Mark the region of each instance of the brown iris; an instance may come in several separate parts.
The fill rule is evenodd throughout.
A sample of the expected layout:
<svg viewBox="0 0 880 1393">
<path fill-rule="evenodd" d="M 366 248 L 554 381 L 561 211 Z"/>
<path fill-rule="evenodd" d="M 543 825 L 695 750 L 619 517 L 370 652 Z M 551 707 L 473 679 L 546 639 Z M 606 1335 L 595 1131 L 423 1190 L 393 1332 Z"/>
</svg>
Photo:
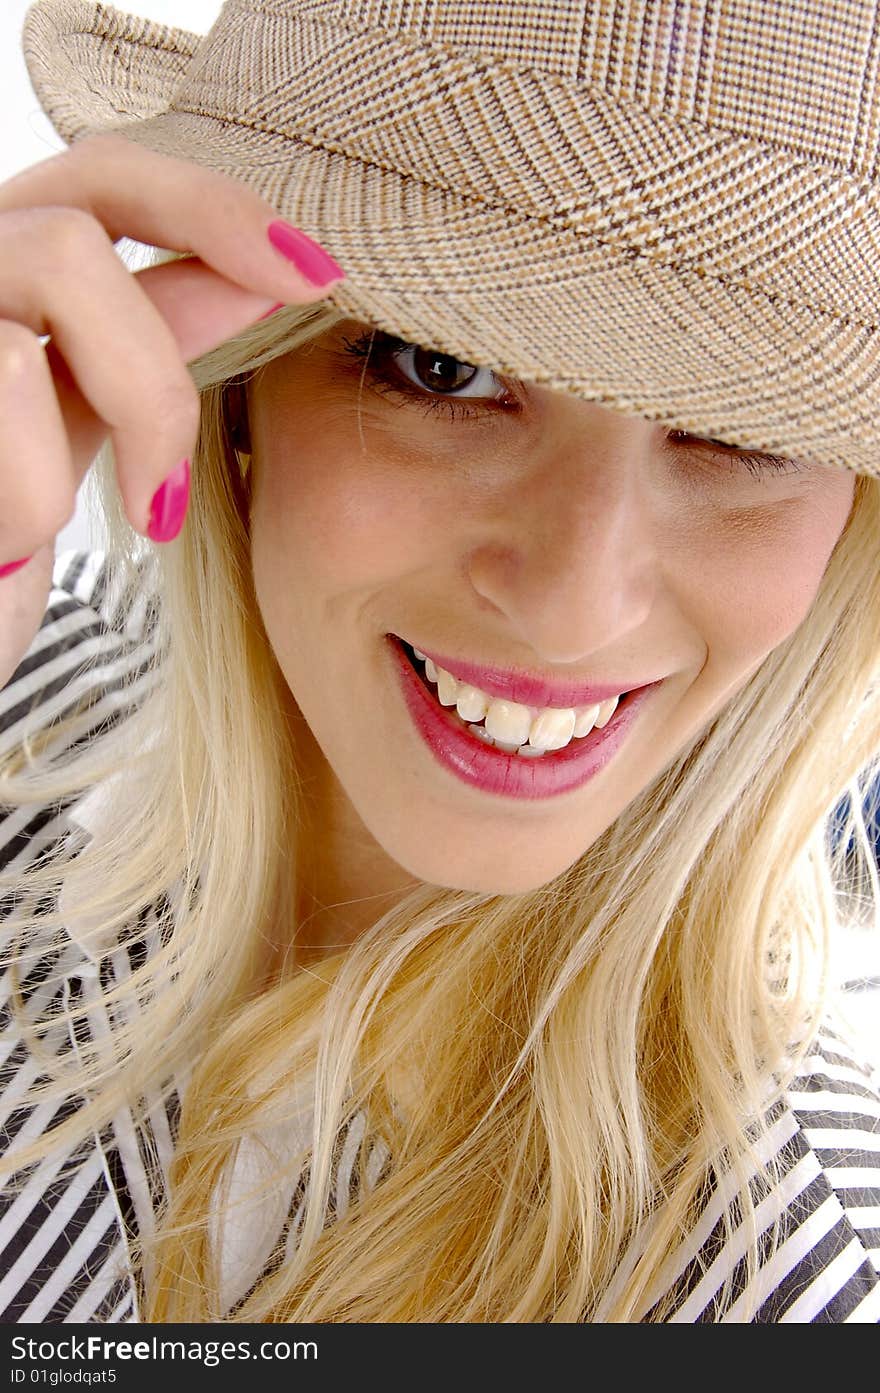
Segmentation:
<svg viewBox="0 0 880 1393">
<path fill-rule="evenodd" d="M 454 357 L 440 353 L 435 350 L 418 348 L 414 354 L 412 360 L 414 371 L 427 388 L 433 391 L 442 392 L 453 392 L 466 385 L 477 375 L 479 369 L 461 361 Z"/>
</svg>

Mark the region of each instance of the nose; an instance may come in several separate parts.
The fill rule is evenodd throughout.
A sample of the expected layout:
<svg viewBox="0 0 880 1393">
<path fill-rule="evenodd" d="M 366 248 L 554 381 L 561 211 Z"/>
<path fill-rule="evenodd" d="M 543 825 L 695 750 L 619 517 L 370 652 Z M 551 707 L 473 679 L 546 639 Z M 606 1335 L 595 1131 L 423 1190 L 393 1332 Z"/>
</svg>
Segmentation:
<svg viewBox="0 0 880 1393">
<path fill-rule="evenodd" d="M 468 555 L 467 572 L 475 592 L 503 616 L 509 631 L 543 662 L 565 664 L 587 661 L 592 654 L 621 655 L 627 637 L 643 626 L 656 601 L 660 576 L 656 522 L 653 518 L 648 467 L 657 426 L 589 403 L 578 402 L 568 409 L 566 429 L 552 431 L 530 454 L 530 463 L 521 471 L 513 470 L 511 485 L 493 499 L 489 532 Z"/>
</svg>

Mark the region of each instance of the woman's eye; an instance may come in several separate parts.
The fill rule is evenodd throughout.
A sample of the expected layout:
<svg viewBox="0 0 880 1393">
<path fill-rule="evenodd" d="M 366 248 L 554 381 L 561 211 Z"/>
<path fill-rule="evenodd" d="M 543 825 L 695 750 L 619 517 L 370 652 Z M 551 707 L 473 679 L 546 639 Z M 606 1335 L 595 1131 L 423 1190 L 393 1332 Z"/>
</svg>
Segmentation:
<svg viewBox="0 0 880 1393">
<path fill-rule="evenodd" d="M 731 468 L 744 470 L 756 477 L 802 472 L 803 465 L 791 458 L 745 450 L 715 438 L 697 437 L 683 430 L 670 430 L 667 434 L 667 440 L 674 444 L 681 444 L 693 450 L 702 450 L 725 462 Z"/>
<path fill-rule="evenodd" d="M 467 363 L 451 355 L 396 338 L 380 330 L 368 330 L 353 340 L 342 338 L 344 352 L 360 364 L 359 381 L 367 380 L 374 390 L 397 404 L 415 406 L 428 411 L 444 410 L 449 418 L 477 418 L 486 420 L 500 409 L 505 412 L 519 410 L 520 402 L 514 391 L 493 371 Z"/>
<path fill-rule="evenodd" d="M 415 386 L 429 392 L 468 397 L 483 398 L 497 396 L 503 386 L 492 371 L 465 363 L 453 356 L 411 345 L 405 345 L 394 352 L 393 357 L 402 375 Z"/>
</svg>

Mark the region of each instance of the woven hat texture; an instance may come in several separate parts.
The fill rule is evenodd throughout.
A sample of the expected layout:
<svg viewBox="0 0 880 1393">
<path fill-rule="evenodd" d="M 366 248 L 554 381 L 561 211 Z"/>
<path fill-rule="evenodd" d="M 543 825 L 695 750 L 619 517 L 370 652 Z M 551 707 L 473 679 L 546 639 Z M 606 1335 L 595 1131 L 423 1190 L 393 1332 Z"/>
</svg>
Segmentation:
<svg viewBox="0 0 880 1393">
<path fill-rule="evenodd" d="M 464 360 L 736 445 L 879 475 L 880 359 L 880 14 L 865 0 L 442 0 L 229 0 L 206 37 L 172 28 L 87 0 L 41 0 L 28 11 L 22 40 L 30 76 L 44 110 L 65 142 L 108 131 L 243 180 L 333 254 L 348 273 L 329 298 L 346 314 Z"/>
</svg>

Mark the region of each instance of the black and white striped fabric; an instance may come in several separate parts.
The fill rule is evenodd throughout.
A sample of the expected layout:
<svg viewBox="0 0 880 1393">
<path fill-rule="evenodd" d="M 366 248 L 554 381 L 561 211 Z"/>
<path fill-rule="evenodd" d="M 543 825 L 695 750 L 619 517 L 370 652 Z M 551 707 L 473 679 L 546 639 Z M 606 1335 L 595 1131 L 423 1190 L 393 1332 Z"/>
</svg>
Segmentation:
<svg viewBox="0 0 880 1393">
<path fill-rule="evenodd" d="M 761 1210 L 767 1229 L 781 1210 L 783 1240 L 758 1274 L 758 1322 L 874 1322 L 880 1319 L 880 1079 L 853 1047 L 830 1027 L 821 1034 L 800 1075 L 773 1112 L 771 1149 L 786 1165 L 781 1193 Z M 120 1322 L 140 1320 L 138 1293 L 130 1271 L 131 1240 L 151 1228 L 157 1200 L 144 1161 L 144 1140 L 126 1114 L 67 1156 L 41 1162 L 0 1197 L 0 1322 Z M 155 599 L 145 574 L 137 594 L 112 594 L 101 553 L 68 552 L 58 558 L 45 619 L 25 658 L 0 695 L 0 750 L 15 745 L 36 719 L 45 724 L 88 695 L 88 705 L 73 742 L 97 738 L 117 724 L 149 688 Z M 279 1128 L 260 1134 L 240 1151 L 230 1193 L 231 1211 L 212 1216 L 221 1254 L 222 1303 L 231 1316 L 278 1252 L 278 1236 L 292 1252 L 308 1190 L 308 1171 L 255 1204 L 243 1203 L 265 1165 L 271 1169 L 297 1142 L 291 1131 Z M 698 1225 L 670 1258 L 652 1302 L 673 1293 L 673 1322 L 704 1322 L 719 1319 L 717 1304 L 724 1280 L 732 1277 L 739 1301 L 722 1319 L 736 1321 L 746 1300 L 742 1243 L 725 1238 L 721 1220 L 729 1198 L 722 1178 L 709 1196 Z M 90 1028 L 101 1029 L 100 983 L 123 980 L 132 967 L 125 945 L 109 945 L 102 957 L 86 950 L 72 923 L 65 944 L 29 964 L 21 985 L 24 1000 L 40 1010 L 51 1000 L 91 1002 Z M 0 807 L 0 867 L 21 868 L 65 836 L 98 836 L 108 790 L 99 788 L 74 804 L 12 810 Z M 42 1134 L 57 1120 L 51 1107 L 22 1105 L 23 1090 L 40 1072 L 15 1035 L 5 981 L 0 1004 L 5 1028 L 0 1116 L 4 1149 Z M 364 1175 L 356 1167 L 365 1118 L 359 1112 L 337 1143 L 333 1192 L 335 1213 L 343 1215 L 358 1187 L 379 1184 L 391 1159 L 381 1139 L 373 1141 Z M 179 1097 L 172 1093 L 150 1115 L 150 1143 L 165 1170 L 173 1149 Z M 77 1047 L 62 1019 L 45 1045 L 61 1054 Z M 309 1101 L 304 1097 L 297 1135 L 308 1135 Z M 121 686 L 124 674 L 133 674 L 133 685 Z"/>
</svg>

